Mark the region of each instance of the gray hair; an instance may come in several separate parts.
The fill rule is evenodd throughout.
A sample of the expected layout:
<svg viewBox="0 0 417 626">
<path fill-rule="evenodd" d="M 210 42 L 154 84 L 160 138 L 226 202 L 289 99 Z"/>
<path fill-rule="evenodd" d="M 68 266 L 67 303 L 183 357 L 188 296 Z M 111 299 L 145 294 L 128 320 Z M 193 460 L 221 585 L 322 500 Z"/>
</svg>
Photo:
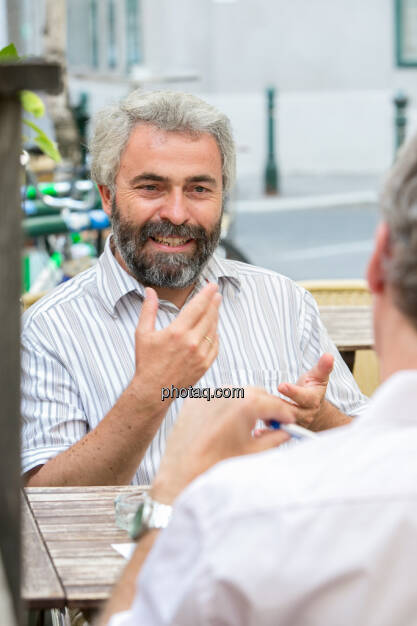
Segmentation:
<svg viewBox="0 0 417 626">
<path fill-rule="evenodd" d="M 417 329 L 417 135 L 399 150 L 397 159 L 386 180 L 381 196 L 381 207 L 384 218 L 389 226 L 392 255 L 386 259 L 386 268 L 388 280 L 393 289 L 395 302 L 399 309 Z"/>
<path fill-rule="evenodd" d="M 218 144 L 222 160 L 223 191 L 227 194 L 233 186 L 235 178 L 235 146 L 229 119 L 215 108 L 194 95 L 171 91 L 155 91 L 147 92 L 137 89 L 117 104 L 109 106 L 98 113 L 95 119 L 95 127 L 90 144 L 91 164 L 91 177 L 96 183 L 107 186 L 114 193 L 116 176 L 118 171 L 121 157 L 133 128 L 140 123 L 146 123 L 167 131 L 187 132 L 197 136 L 201 133 L 210 133 Z"/>
</svg>

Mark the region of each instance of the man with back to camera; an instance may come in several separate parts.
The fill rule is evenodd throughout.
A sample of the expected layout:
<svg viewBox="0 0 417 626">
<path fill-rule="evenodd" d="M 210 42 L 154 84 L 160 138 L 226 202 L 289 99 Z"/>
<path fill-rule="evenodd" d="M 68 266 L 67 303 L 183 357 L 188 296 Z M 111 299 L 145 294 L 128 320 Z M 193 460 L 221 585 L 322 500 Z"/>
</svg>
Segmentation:
<svg viewBox="0 0 417 626">
<path fill-rule="evenodd" d="M 374 248 L 368 267 L 368 282 L 373 295 L 375 345 L 379 356 L 383 383 L 374 395 L 360 420 L 283 451 L 274 450 L 286 437 L 278 431 L 267 431 L 259 438 L 250 437 L 257 418 L 292 419 L 285 406 L 263 390 L 249 388 L 244 400 L 222 400 L 207 406 L 188 400 L 168 441 L 167 449 L 151 489 L 139 543 L 99 623 L 113 626 L 156 625 L 185 626 L 220 624 L 227 626 L 331 626 L 414 626 L 417 621 L 417 598 L 414 575 L 417 561 L 417 136 L 400 154 L 381 197 L 383 220 L 376 233 Z M 221 460 L 218 466 L 199 476 Z M 174 516 L 169 520 L 175 499 Z"/>
<path fill-rule="evenodd" d="M 235 176 L 235 148 L 228 118 L 195 96 L 180 93 L 135 91 L 119 104 L 107 108 L 99 115 L 91 144 L 92 177 L 98 185 L 104 210 L 111 216 L 113 232 L 96 266 L 63 285 L 34 306 L 25 314 L 22 338 L 22 413 L 23 417 L 22 464 L 30 486 L 50 485 L 150 483 L 159 465 L 168 432 L 177 418 L 181 400 L 161 399 L 161 389 L 196 387 L 211 389 L 252 384 L 281 393 L 296 403 L 289 406 L 296 420 L 316 431 L 342 424 L 362 410 L 365 400 L 321 323 L 316 305 L 311 295 L 288 279 L 270 271 L 213 257 L 219 237 L 222 208 Z"/>
</svg>

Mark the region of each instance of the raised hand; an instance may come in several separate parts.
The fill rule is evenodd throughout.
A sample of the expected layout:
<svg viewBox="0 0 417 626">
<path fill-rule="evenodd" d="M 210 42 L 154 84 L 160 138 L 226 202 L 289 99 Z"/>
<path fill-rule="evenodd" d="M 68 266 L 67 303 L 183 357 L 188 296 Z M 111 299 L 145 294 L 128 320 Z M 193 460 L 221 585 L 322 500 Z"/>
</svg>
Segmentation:
<svg viewBox="0 0 417 626">
<path fill-rule="evenodd" d="M 135 334 L 135 344 L 136 366 L 133 384 L 137 383 L 141 388 L 145 385 L 147 389 L 154 388 L 158 398 L 161 398 L 161 388 L 174 386 L 178 388 L 187 387 L 196 383 L 211 365 L 218 353 L 218 337 L 217 333 L 218 315 L 221 297 L 215 284 L 208 284 L 182 309 L 175 321 L 163 330 L 155 330 L 155 323 L 158 307 L 157 293 L 151 288 L 146 288 L 146 296 Z"/>
<path fill-rule="evenodd" d="M 262 437 L 253 437 L 252 432 L 258 419 L 264 420 L 275 419 L 288 423 L 294 421 L 291 415 L 287 414 L 285 403 L 279 398 L 268 393 L 263 389 L 252 387 L 244 388 L 244 399 L 215 399 L 208 402 L 204 400 L 189 399 L 185 402 L 178 419 L 168 440 L 166 450 L 152 488 L 152 494 L 158 501 L 170 504 L 192 480 L 215 464 L 229 457 L 251 454 L 273 448 L 288 440 L 289 436 L 281 430 L 264 431 Z"/>
<path fill-rule="evenodd" d="M 312 430 L 319 429 L 320 418 L 321 414 L 325 408 L 325 395 L 329 378 L 333 368 L 334 358 L 330 353 L 325 353 L 320 358 L 317 364 L 310 370 L 302 375 L 298 380 L 296 384 L 287 383 L 283 383 L 278 386 L 278 391 L 284 395 L 292 401 L 292 406 L 291 411 L 297 423 Z"/>
</svg>

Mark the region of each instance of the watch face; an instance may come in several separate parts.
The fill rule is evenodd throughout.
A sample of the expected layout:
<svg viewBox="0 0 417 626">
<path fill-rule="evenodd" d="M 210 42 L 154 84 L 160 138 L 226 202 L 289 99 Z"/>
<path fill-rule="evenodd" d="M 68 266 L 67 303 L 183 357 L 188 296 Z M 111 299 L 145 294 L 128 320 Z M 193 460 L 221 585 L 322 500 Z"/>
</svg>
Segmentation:
<svg viewBox="0 0 417 626">
<path fill-rule="evenodd" d="M 134 516 L 129 529 L 129 534 L 132 539 L 137 539 L 140 534 L 142 527 L 143 521 L 144 503 L 141 503 L 139 506 L 137 511 Z"/>
</svg>

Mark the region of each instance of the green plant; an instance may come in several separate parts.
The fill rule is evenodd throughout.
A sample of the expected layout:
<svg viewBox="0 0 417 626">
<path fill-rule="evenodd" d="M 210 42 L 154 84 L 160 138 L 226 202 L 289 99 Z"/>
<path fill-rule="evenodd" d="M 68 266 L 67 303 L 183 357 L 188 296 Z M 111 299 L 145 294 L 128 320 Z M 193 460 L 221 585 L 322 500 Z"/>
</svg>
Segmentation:
<svg viewBox="0 0 417 626">
<path fill-rule="evenodd" d="M 61 162 L 61 157 L 57 145 L 30 119 L 24 118 L 23 120 L 24 124 L 33 130 L 37 134 L 32 138 L 41 150 L 56 162 Z M 36 118 L 42 117 L 45 112 L 45 108 L 43 102 L 34 92 L 26 90 L 21 90 L 20 95 L 21 103 L 24 110 Z M 18 54 L 15 45 L 12 43 L 0 50 L 0 63 L 9 62 L 18 62 L 23 59 Z"/>
</svg>

